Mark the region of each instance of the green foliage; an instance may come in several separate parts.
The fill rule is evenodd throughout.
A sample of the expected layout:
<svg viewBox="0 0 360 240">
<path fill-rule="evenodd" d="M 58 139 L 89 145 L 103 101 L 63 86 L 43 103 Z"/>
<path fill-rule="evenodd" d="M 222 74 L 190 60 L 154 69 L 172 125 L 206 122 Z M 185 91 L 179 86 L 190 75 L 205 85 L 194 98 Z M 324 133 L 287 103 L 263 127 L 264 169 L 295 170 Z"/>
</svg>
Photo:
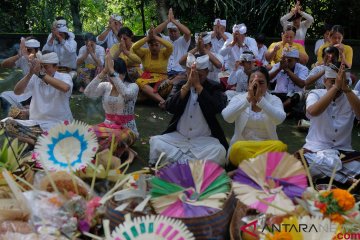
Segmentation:
<svg viewBox="0 0 360 240">
<path fill-rule="evenodd" d="M 6 139 L 5 139 L 2 144 L 2 148 L 0 152 L 0 169 L 6 169 L 12 172 L 16 170 L 19 166 L 17 161 L 23 153 L 26 148 L 27 148 L 27 144 L 25 144 L 19 143 L 17 139 L 15 139 L 10 142 Z M 0 132 L 0 136 L 4 134 L 4 131 L 3 128 Z"/>
<path fill-rule="evenodd" d="M 75 16 L 80 18 L 83 32 L 91 32 L 98 34 L 103 31 L 107 24 L 110 14 L 115 13 L 124 17 L 125 25 L 131 28 L 137 36 L 144 34 L 141 10 L 143 6 L 145 21 L 145 29 L 149 28 L 151 24 L 156 25 L 162 22 L 160 16 L 162 11 L 167 11 L 169 7 L 173 8 L 175 16 L 188 26 L 192 32 L 211 30 L 213 21 L 217 17 L 227 19 L 228 25 L 227 30 L 231 32 L 232 24 L 244 22 L 248 27 L 250 36 L 263 31 L 267 36 L 279 37 L 281 29 L 279 20 L 282 15 L 286 14 L 295 3 L 295 0 L 167 0 L 59 0 L 3 0 L 0 15 L 3 20 L 0 24 L 0 32 L 19 32 L 42 33 L 50 32 L 50 26 L 56 16 L 64 16 L 68 21 L 69 28 L 73 31 L 72 20 Z M 324 22 L 345 25 L 345 38 L 358 38 L 360 34 L 360 29 L 358 28 L 360 8 L 360 1 L 354 0 L 301 0 L 302 8 L 314 17 L 315 22 L 308 31 L 309 37 L 321 37 Z M 71 12 L 71 6 L 80 6 L 75 12 Z M 81 28 L 81 24 L 77 24 L 77 29 Z"/>
</svg>

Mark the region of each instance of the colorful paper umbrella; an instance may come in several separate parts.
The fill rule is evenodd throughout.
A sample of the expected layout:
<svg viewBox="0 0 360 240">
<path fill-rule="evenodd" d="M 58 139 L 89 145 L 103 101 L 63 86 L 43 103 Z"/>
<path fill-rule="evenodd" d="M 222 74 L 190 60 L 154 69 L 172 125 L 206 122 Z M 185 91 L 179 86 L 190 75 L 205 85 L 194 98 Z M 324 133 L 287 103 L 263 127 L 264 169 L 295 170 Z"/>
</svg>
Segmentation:
<svg viewBox="0 0 360 240">
<path fill-rule="evenodd" d="M 181 221 L 162 216 L 158 216 L 150 215 L 152 216 L 139 217 L 132 220 L 128 219 L 122 224 L 115 228 L 111 235 L 111 240 L 136 240 L 134 239 L 143 240 L 148 240 L 152 239 L 161 240 L 193 240 L 194 236 Z"/>
<path fill-rule="evenodd" d="M 38 155 L 41 164 L 50 170 L 63 170 L 68 171 L 81 169 L 87 165 L 92 159 L 97 151 L 98 145 L 96 136 L 92 129 L 89 125 L 78 121 L 74 121 L 70 123 L 66 122 L 56 125 L 47 132 L 40 136 L 35 147 L 35 151 Z"/>
<path fill-rule="evenodd" d="M 287 153 L 266 153 L 254 158 L 241 162 L 233 178 L 233 190 L 238 199 L 245 204 L 262 212 L 267 213 L 280 214 L 285 213 L 278 209 L 261 202 L 265 201 L 288 211 L 294 210 L 294 205 L 292 201 L 295 197 L 301 197 L 307 186 L 307 180 L 305 170 L 299 160 Z"/>
<path fill-rule="evenodd" d="M 223 205 L 229 194 L 231 186 L 230 179 L 222 168 L 213 161 L 197 160 L 181 163 L 174 163 L 167 167 L 160 170 L 157 177 L 154 177 L 151 181 L 151 201 L 156 212 L 162 215 L 181 218 L 191 217 L 208 216 L 222 209 Z"/>
</svg>

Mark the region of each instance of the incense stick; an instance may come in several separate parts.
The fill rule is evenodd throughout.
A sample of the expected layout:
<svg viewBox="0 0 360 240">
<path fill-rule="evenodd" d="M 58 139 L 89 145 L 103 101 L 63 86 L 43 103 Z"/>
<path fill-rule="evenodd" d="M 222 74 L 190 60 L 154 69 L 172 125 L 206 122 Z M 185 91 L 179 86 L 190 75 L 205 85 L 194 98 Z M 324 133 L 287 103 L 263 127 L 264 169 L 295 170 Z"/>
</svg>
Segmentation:
<svg viewBox="0 0 360 240">
<path fill-rule="evenodd" d="M 98 154 L 96 154 L 95 167 L 95 169 L 93 171 L 92 181 L 91 182 L 90 193 L 92 193 L 94 188 L 96 178 L 98 167 Z"/>
<path fill-rule="evenodd" d="M 305 159 L 304 156 L 304 149 L 300 149 L 302 150 L 299 150 L 299 155 L 300 153 L 301 160 L 305 169 L 308 179 L 309 182 L 312 189 L 315 189 L 314 186 L 310 172 Z"/>
<path fill-rule="evenodd" d="M 338 166 L 338 162 L 336 162 L 336 164 L 332 172 L 332 173 L 329 183 L 327 190 L 328 191 L 330 191 L 332 186 L 333 182 L 336 172 L 337 166 Z"/>
</svg>

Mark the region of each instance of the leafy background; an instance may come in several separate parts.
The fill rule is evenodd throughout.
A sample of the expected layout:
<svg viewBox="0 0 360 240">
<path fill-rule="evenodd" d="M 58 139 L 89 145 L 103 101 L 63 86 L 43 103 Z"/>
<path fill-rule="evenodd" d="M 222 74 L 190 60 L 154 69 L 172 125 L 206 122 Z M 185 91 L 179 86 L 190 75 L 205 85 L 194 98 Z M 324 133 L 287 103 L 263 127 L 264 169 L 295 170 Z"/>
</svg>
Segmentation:
<svg viewBox="0 0 360 240">
<path fill-rule="evenodd" d="M 0 10 L 0 32 L 41 33 L 49 32 L 51 24 L 56 16 L 64 16 L 69 22 L 70 29 L 76 33 L 89 32 L 100 33 L 106 25 L 110 14 L 117 13 L 124 17 L 126 25 L 132 29 L 136 35 L 142 35 L 150 26 L 159 24 L 166 16 L 168 8 L 172 7 L 176 16 L 194 32 L 198 32 L 211 29 L 213 20 L 218 17 L 227 19 L 229 32 L 234 23 L 244 22 L 248 27 L 250 36 L 262 32 L 271 37 L 278 37 L 280 33 L 280 27 L 279 18 L 288 11 L 294 4 L 295 0 L 171 0 L 167 1 L 163 0 L 2 0 L 2 6 Z M 345 26 L 345 39 L 356 39 L 360 37 L 360 17 L 360 1 L 354 0 L 302 0 L 301 4 L 304 10 L 312 15 L 315 19 L 315 23 L 308 32 L 309 38 L 316 38 L 321 36 L 324 22 L 332 24 L 340 24 Z"/>
</svg>

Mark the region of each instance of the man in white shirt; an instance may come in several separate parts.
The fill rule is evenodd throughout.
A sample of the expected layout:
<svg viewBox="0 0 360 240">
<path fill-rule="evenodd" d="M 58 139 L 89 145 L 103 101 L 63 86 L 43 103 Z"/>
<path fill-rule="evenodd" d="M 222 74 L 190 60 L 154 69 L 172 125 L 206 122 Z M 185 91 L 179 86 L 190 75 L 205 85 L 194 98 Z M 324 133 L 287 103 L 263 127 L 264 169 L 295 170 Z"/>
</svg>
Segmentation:
<svg viewBox="0 0 360 240">
<path fill-rule="evenodd" d="M 220 54 L 220 50 L 223 46 L 225 42 L 231 39 L 232 39 L 232 34 L 228 32 L 224 31 L 226 30 L 226 20 L 217 18 L 217 19 L 214 20 L 213 29 L 213 30 L 211 33 L 211 39 L 212 47 L 212 51 L 218 54 Z M 224 64 L 226 64 L 227 60 L 227 56 L 225 57 L 224 58 Z"/>
<path fill-rule="evenodd" d="M 29 120 L 18 120 L 18 122 L 26 126 L 40 125 L 42 130 L 48 130 L 56 124 L 66 120 L 70 121 L 73 119 L 69 103 L 73 85 L 72 80 L 69 74 L 57 72 L 57 66 L 59 62 L 59 58 L 55 52 L 46 53 L 44 52 L 40 59 L 41 60 L 35 59 L 31 61 L 30 72 L 17 83 L 14 89 L 15 94 L 20 94 L 29 92 L 33 95 L 30 105 L 30 109 L 29 111 L 30 115 Z"/>
<path fill-rule="evenodd" d="M 310 121 L 310 127 L 304 147 L 305 156 L 307 160 L 312 174 L 314 178 L 331 177 L 334 168 L 337 168 L 335 180 L 341 183 L 351 184 L 355 177 L 360 174 L 360 151 L 354 151 L 351 145 L 352 130 L 355 116 L 360 120 L 360 100 L 358 91 L 352 91 L 348 84 L 344 71 L 344 65 L 342 65 L 338 73 L 329 67 L 326 67 L 325 74 L 325 85 L 326 89 L 320 89 L 312 90 L 309 94 L 306 101 L 306 114 Z M 340 156 L 342 153 L 344 157 Z"/>
<path fill-rule="evenodd" d="M 172 9 L 170 7 L 168 15 L 168 19 L 159 25 L 154 29 L 154 34 L 159 34 L 167 27 L 169 34 L 169 36 L 162 35 L 162 38 L 172 43 L 173 47 L 173 51 L 169 58 L 168 63 L 167 71 L 169 77 L 173 77 L 181 73 L 185 72 L 185 70 L 179 63 L 180 58 L 187 53 L 191 40 L 191 31 L 184 25 L 180 21 L 175 19 Z M 180 31 L 184 35 L 182 36 L 180 35 Z"/>
<path fill-rule="evenodd" d="M 74 34 L 69 31 L 65 23 L 63 21 L 65 20 L 59 20 L 56 26 L 52 28 L 52 32 L 43 48 L 43 51 L 48 51 L 56 53 L 59 59 L 58 67 L 58 71 L 63 72 L 69 73 L 73 79 L 76 77 L 76 65 L 77 53 L 76 55 L 77 47 L 77 43 L 74 38 Z"/>
<path fill-rule="evenodd" d="M 258 54 L 258 48 L 255 39 L 246 36 L 247 30 L 247 28 L 245 24 L 242 23 L 237 25 L 235 24 L 233 27 L 233 38 L 226 41 L 220 51 L 220 54 L 224 57 L 228 57 L 228 59 L 226 63 L 225 68 L 230 71 L 234 69 L 235 65 L 236 64 L 234 63 L 240 59 L 240 55 L 245 51 L 251 51 L 254 55 L 256 58 Z"/>
<path fill-rule="evenodd" d="M 206 159 L 214 161 L 222 165 L 225 165 L 225 157 L 228 146 L 224 133 L 215 116 L 219 114 L 226 105 L 226 96 L 222 93 L 220 84 L 207 80 L 209 57 L 208 55 L 204 55 L 197 58 L 193 55 L 189 54 L 187 61 L 188 78 L 186 83 L 171 97 L 166 101 L 166 110 L 174 115 L 167 129 L 163 135 L 154 136 L 150 138 L 150 163 L 154 164 L 163 151 L 167 161 L 173 162 L 178 161 L 183 161 L 195 159 Z"/>
<path fill-rule="evenodd" d="M 77 83 L 81 86 L 79 92 L 83 92 L 84 89 L 90 82 L 95 76 L 96 72 L 100 72 L 100 71 L 104 65 L 105 55 L 105 49 L 101 46 L 96 44 L 96 40 L 95 36 L 91 33 L 86 33 L 84 36 L 85 45 L 79 49 L 79 54 L 77 58 L 77 71 L 79 75 L 77 79 Z"/>
<path fill-rule="evenodd" d="M 279 63 L 275 64 L 269 73 L 270 77 L 272 83 L 276 83 L 274 91 L 271 93 L 279 97 L 282 101 L 286 112 L 292 112 L 294 106 L 296 106 L 301 100 L 303 96 L 305 81 L 308 75 L 308 68 L 298 62 L 299 60 L 299 50 L 292 48 L 284 49 L 282 60 Z"/>
<path fill-rule="evenodd" d="M 120 30 L 123 25 L 123 19 L 121 16 L 114 14 L 112 14 L 109 19 L 108 25 L 104 31 L 96 38 L 96 43 L 100 45 L 104 44 L 106 41 L 106 48 L 110 49 L 113 45 L 119 42 L 118 35 L 119 30 Z"/>
<path fill-rule="evenodd" d="M 3 60 L 0 67 L 7 68 L 12 68 L 16 67 L 21 69 L 24 77 L 29 71 L 29 59 L 33 59 L 33 58 L 41 56 L 40 46 L 40 42 L 32 37 L 24 38 L 22 36 L 20 43 L 20 48 L 17 55 L 8 58 Z M 0 94 L 1 104 L 2 109 L 3 108 L 4 112 L 8 112 L 10 106 L 14 106 L 22 108 L 22 102 L 26 101 L 26 105 L 32 94 L 26 93 L 28 94 L 17 95 L 12 91 L 5 91 Z"/>
</svg>

